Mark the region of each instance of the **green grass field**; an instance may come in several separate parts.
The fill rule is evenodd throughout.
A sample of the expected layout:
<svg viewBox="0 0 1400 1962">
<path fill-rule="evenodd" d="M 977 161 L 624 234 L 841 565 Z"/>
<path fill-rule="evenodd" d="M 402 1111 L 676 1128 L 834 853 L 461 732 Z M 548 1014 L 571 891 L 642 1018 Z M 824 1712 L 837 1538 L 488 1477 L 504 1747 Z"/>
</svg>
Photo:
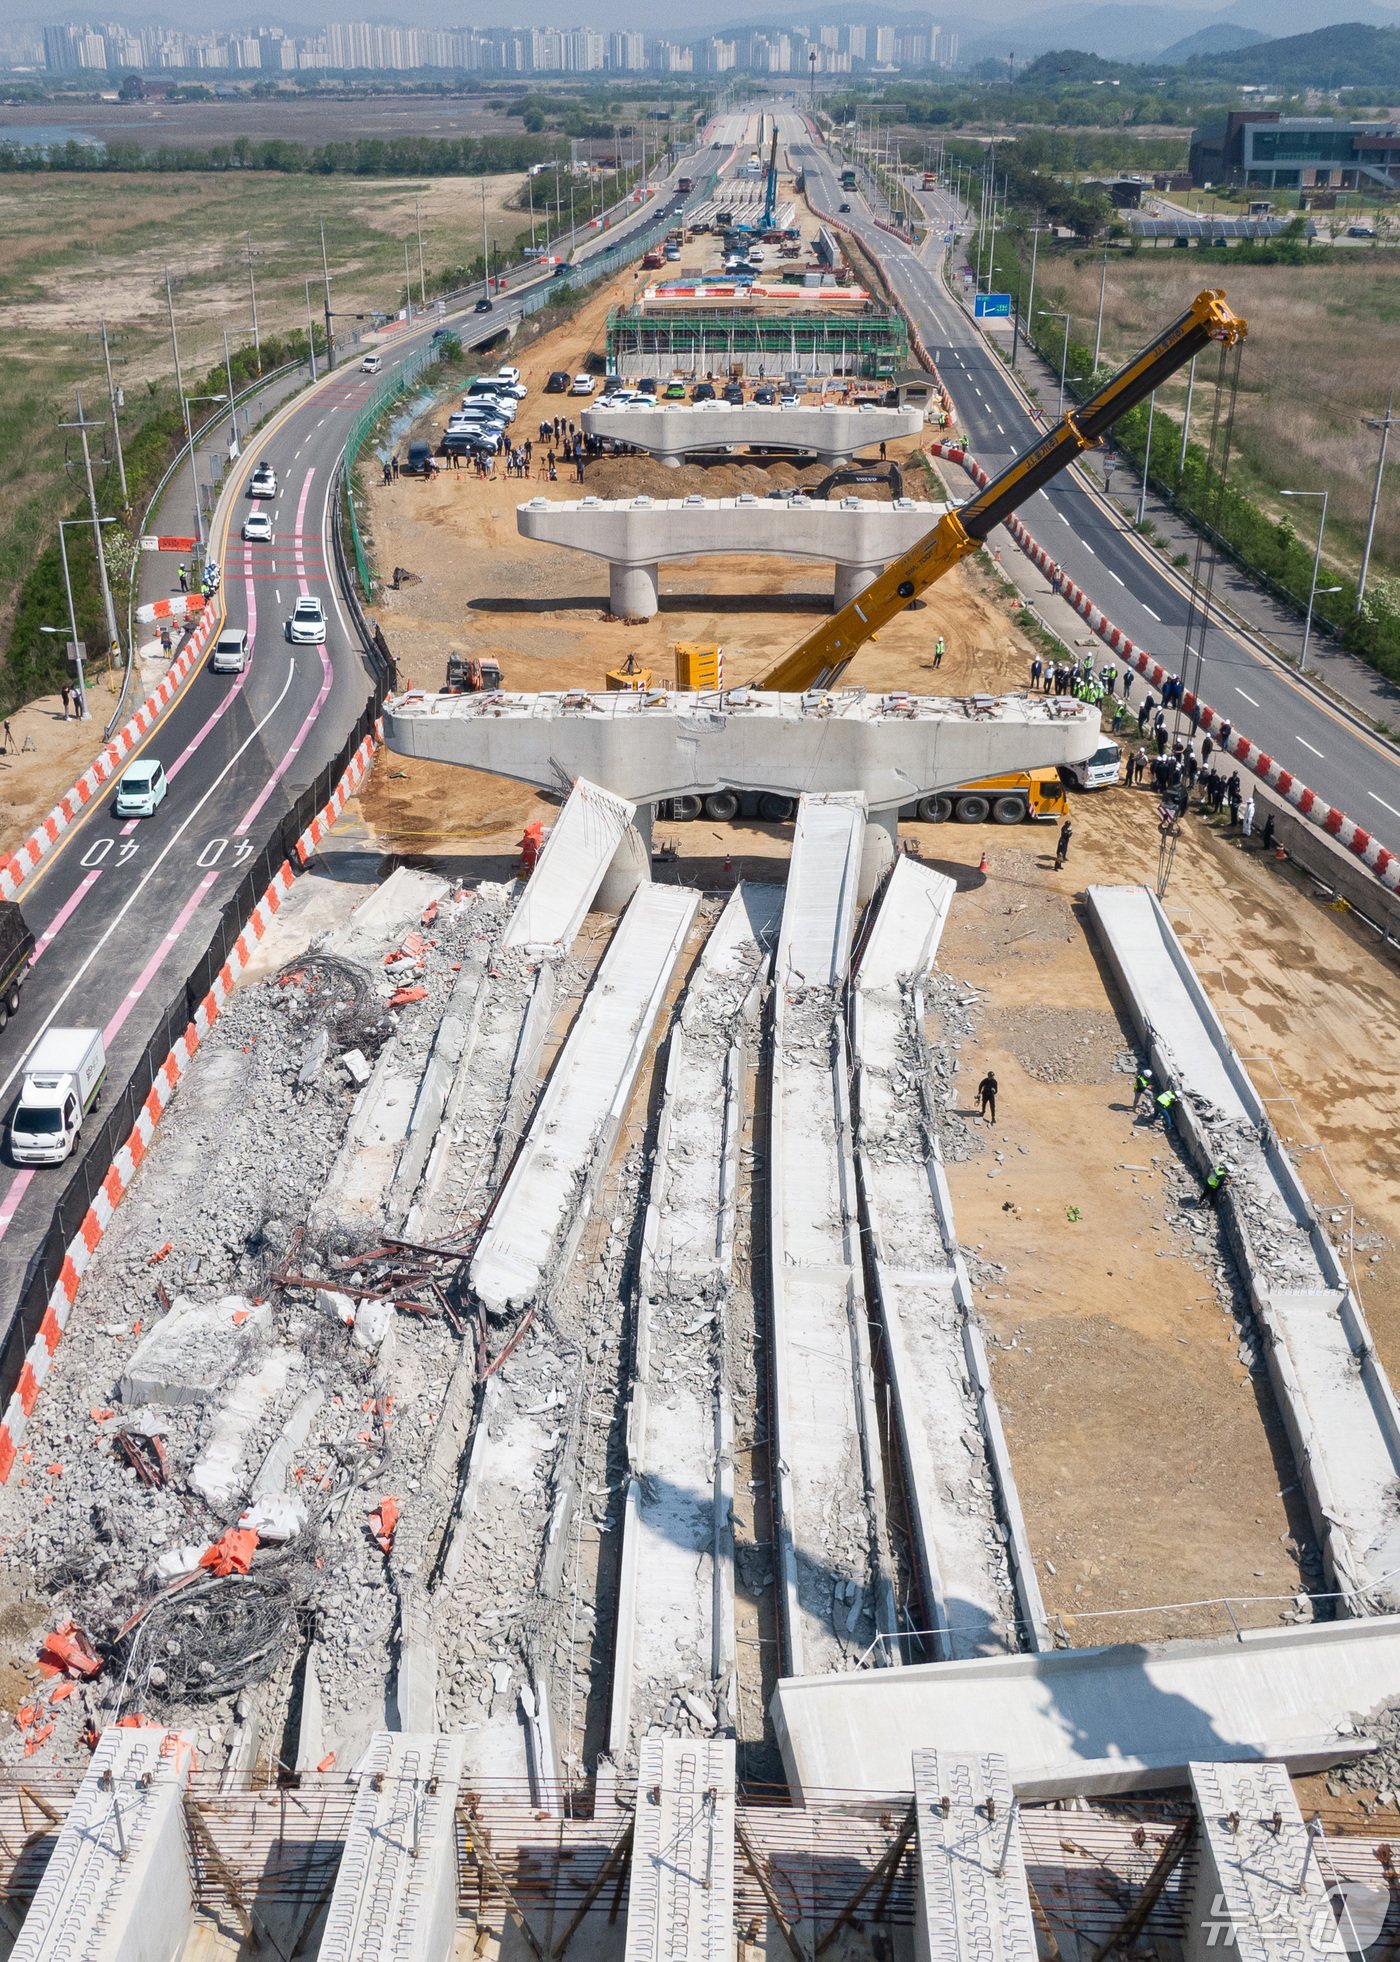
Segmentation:
<svg viewBox="0 0 1400 1962">
<path fill-rule="evenodd" d="M 104 316 L 112 339 L 115 380 L 124 393 L 123 434 L 132 437 L 151 413 L 176 404 L 163 272 L 171 268 L 186 387 L 194 389 L 222 354 L 225 329 L 235 347 L 253 340 L 246 246 L 251 243 L 261 335 L 306 329 L 305 279 L 313 277 L 312 305 L 320 306 L 320 223 L 324 221 L 338 336 L 354 331 L 356 314 L 403 305 L 405 241 L 417 301 L 418 263 L 415 197 L 420 201 L 428 280 L 481 254 L 483 183 L 493 248 L 529 229 L 529 216 L 507 206 L 520 178 L 396 180 L 185 174 L 0 177 L 0 329 L 6 356 L 0 364 L 0 644 L 9 647 L 16 597 L 40 551 L 55 540 L 57 519 L 77 509 L 83 496 L 79 451 L 56 425 L 71 418 L 77 388 L 90 415 L 106 416 L 106 392 L 97 324 Z"/>
</svg>

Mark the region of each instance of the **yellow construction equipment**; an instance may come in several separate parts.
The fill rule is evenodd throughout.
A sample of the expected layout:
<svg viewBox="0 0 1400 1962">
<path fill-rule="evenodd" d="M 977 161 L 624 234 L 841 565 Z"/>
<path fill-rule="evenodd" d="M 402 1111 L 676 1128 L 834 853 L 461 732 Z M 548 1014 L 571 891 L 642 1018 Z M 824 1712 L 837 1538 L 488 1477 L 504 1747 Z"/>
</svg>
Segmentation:
<svg viewBox="0 0 1400 1962">
<path fill-rule="evenodd" d="M 679 642 L 674 644 L 676 687 L 681 690 L 711 691 L 721 688 L 723 677 L 723 651 L 721 646 Z"/>
<path fill-rule="evenodd" d="M 648 692 L 652 686 L 652 672 L 649 668 L 639 665 L 635 654 L 629 654 L 621 667 L 606 671 L 605 679 L 607 692 Z"/>
<path fill-rule="evenodd" d="M 1086 449 L 1098 446 L 1110 426 L 1213 341 L 1231 347 L 1245 339 L 1248 324 L 1227 306 L 1223 290 L 1207 289 L 1198 294 L 1188 309 L 1089 399 L 1068 414 L 960 507 L 945 514 L 928 534 L 774 665 L 759 684 L 770 691 L 802 691 L 833 686 L 857 651 L 943 574 L 982 545 L 992 529 Z"/>
</svg>

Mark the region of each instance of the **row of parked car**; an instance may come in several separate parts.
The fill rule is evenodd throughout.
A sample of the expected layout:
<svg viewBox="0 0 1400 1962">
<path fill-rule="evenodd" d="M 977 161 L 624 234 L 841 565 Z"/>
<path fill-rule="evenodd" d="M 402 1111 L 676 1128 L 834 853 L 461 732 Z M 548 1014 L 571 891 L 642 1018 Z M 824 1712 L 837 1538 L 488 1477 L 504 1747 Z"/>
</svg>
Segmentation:
<svg viewBox="0 0 1400 1962">
<path fill-rule="evenodd" d="M 450 415 L 442 439 L 442 449 L 448 453 L 468 454 L 480 450 L 494 452 L 517 412 L 518 404 L 528 395 L 528 386 L 521 381 L 519 368 L 505 365 L 493 376 L 475 376 L 462 397 L 460 407 Z"/>
<path fill-rule="evenodd" d="M 599 406 L 609 408 L 652 406 L 667 402 L 709 403 L 739 407 L 748 404 L 794 408 L 801 406 L 801 395 L 792 388 L 762 383 L 748 396 L 740 383 L 718 384 L 705 379 L 688 384 L 680 379 L 666 381 L 644 376 L 632 387 L 621 376 L 611 375 L 604 380 Z M 576 381 L 588 381 L 588 390 L 573 388 L 568 392 L 591 393 L 595 384 L 591 377 L 579 376 Z M 551 377 L 547 392 L 556 392 L 553 383 L 569 379 L 563 374 Z"/>
</svg>

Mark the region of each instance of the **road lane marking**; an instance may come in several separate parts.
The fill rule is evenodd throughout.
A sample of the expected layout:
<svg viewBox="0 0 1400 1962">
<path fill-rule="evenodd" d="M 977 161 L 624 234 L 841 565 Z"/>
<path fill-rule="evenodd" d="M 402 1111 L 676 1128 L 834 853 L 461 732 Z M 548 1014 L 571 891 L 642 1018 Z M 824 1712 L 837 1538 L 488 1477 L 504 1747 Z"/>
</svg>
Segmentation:
<svg viewBox="0 0 1400 1962">
<path fill-rule="evenodd" d="M 1160 624 L 1162 618 L 1151 607 L 1144 602 L 1142 604 L 1143 611 Z"/>
<path fill-rule="evenodd" d="M 1125 582 L 1112 569 L 1105 567 L 1108 576 L 1121 586 L 1124 586 Z"/>
<path fill-rule="evenodd" d="M 257 742 L 265 728 L 278 712 L 294 680 L 296 668 L 294 659 L 289 658 L 287 677 L 275 701 L 264 716 L 253 728 L 172 835 L 119 910 L 55 1003 L 37 1033 L 35 1040 L 47 1032 L 131 909 L 140 901 L 146 889 L 197 817 L 247 751 Z M 21 1058 L 0 1085 L 0 1105 L 2 1109 L 23 1064 Z"/>
<path fill-rule="evenodd" d="M 1367 795 L 1398 818 L 1400 818 L 1400 811 L 1396 807 L 1392 805 L 1372 791 L 1368 791 Z"/>
<path fill-rule="evenodd" d="M 1321 760 L 1323 760 L 1323 753 L 1300 736 L 1296 738 L 1300 744 Z"/>
<path fill-rule="evenodd" d="M 1260 705 L 1255 699 L 1251 697 L 1242 689 L 1235 685 L 1235 692 L 1248 702 L 1253 707 L 1258 708 Z"/>
<path fill-rule="evenodd" d="M 207 873 L 160 942 L 136 981 L 103 1029 L 104 1045 L 111 1045 L 136 1003 L 141 999 L 218 875 L 216 870 Z"/>
<path fill-rule="evenodd" d="M 37 940 L 30 965 L 36 965 L 51 943 L 57 936 L 93 885 L 102 876 L 100 867 L 89 872 L 55 915 L 49 925 Z"/>
<path fill-rule="evenodd" d="M 35 1175 L 33 1168 L 19 1172 L 15 1177 L 0 1202 L 0 1240 L 4 1236 L 13 1220 L 24 1194 Z"/>
</svg>

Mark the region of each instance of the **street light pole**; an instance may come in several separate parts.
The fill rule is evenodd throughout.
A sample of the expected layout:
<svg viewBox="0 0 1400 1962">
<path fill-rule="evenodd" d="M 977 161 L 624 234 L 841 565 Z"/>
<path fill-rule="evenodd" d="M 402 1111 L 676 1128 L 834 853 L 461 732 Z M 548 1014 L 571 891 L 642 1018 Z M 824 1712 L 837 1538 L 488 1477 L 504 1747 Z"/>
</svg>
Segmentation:
<svg viewBox="0 0 1400 1962">
<path fill-rule="evenodd" d="M 426 282 L 421 212 L 421 200 L 419 195 L 415 193 L 415 212 L 420 280 L 420 299 L 422 306 L 426 311 Z M 533 205 L 531 205 L 532 225 L 532 239 L 533 237 Z"/>
<path fill-rule="evenodd" d="M 1069 331 L 1071 317 L 1069 312 L 1041 309 L 1041 316 L 1059 318 L 1063 323 L 1062 362 L 1061 367 L 1057 420 L 1063 419 L 1066 384 Z"/>
<path fill-rule="evenodd" d="M 1325 489 L 1320 491 L 1284 490 L 1279 493 L 1285 497 L 1318 497 L 1321 501 L 1311 580 L 1299 666 L 1300 675 L 1305 671 L 1307 654 L 1309 647 L 1314 605 L 1318 587 L 1321 553 L 1326 520 L 1329 491 Z"/>
<path fill-rule="evenodd" d="M 1358 616 L 1362 610 L 1380 498 L 1390 430 L 1395 419 L 1393 412 L 1394 396 L 1392 391 L 1384 418 L 1362 418 L 1367 427 L 1381 429 L 1381 442 L 1358 583 L 1355 611 Z"/>
<path fill-rule="evenodd" d="M 404 245 L 405 284 L 406 303 L 405 316 L 407 323 L 411 326 L 413 319 L 413 304 L 412 299 L 409 242 L 405 236 Z"/>
<path fill-rule="evenodd" d="M 1145 452 L 1142 469 L 1136 524 L 1140 528 L 1145 520 L 1150 468 L 1151 445 L 1155 412 L 1155 389 L 1149 397 L 1149 412 Z"/>
<path fill-rule="evenodd" d="M 1039 234 L 1042 228 L 1037 220 L 1032 229 L 1032 257 L 1028 296 L 1025 314 L 1028 324 L 1028 336 L 1030 323 L 1034 317 L 1034 302 Z"/>
<path fill-rule="evenodd" d="M 1189 437 L 1189 429 L 1192 410 L 1196 364 L 1196 357 L 1193 356 L 1188 371 L 1188 384 L 1178 459 L 1178 477 L 1184 470 Z"/>
<path fill-rule="evenodd" d="M 239 454 L 239 443 L 235 397 L 228 333 L 225 328 L 223 335 L 230 421 L 229 455 L 231 460 Z"/>
<path fill-rule="evenodd" d="M 129 500 L 118 416 L 118 402 L 112 374 L 109 341 L 104 317 L 99 321 L 109 400 L 109 405 L 113 428 L 122 504 L 124 511 L 129 505 Z"/>
<path fill-rule="evenodd" d="M 249 277 L 252 329 L 258 372 L 261 377 L 262 367 L 259 326 L 257 310 L 254 266 L 250 232 L 245 234 L 245 245 Z"/>
<path fill-rule="evenodd" d="M 87 430 L 101 425 L 90 424 L 84 415 L 80 394 L 76 394 L 77 417 L 75 423 L 59 425 L 63 429 L 75 428 L 80 436 L 101 590 L 109 635 L 109 645 L 114 654 L 120 654 L 120 646 L 98 511 Z"/>
<path fill-rule="evenodd" d="M 335 366 L 335 352 L 328 263 L 323 219 L 319 227 L 323 269 L 325 332 L 327 344 L 326 353 L 326 366 L 328 371 Z"/>
<path fill-rule="evenodd" d="M 489 239 L 487 223 L 486 192 L 483 178 L 479 182 L 479 191 L 481 202 L 483 245 L 483 272 L 484 290 L 489 296 L 490 284 L 489 253 Z"/>
<path fill-rule="evenodd" d="M 1105 243 L 1103 256 L 1093 358 L 1093 371 L 1097 372 L 1099 366 L 1100 358 L 1108 260 L 1108 247 Z"/>
<path fill-rule="evenodd" d="M 305 286 L 308 328 L 308 345 L 310 369 L 310 379 L 313 385 L 317 379 L 316 355 L 314 345 L 314 320 L 310 296 L 310 276 L 305 279 Z"/>
<path fill-rule="evenodd" d="M 191 480 L 194 498 L 194 512 L 199 555 L 203 557 L 204 534 L 195 454 L 188 402 L 184 392 L 170 274 L 168 265 L 165 269 L 165 283 L 177 389 L 182 409 L 186 446 L 190 460 Z"/>
</svg>

